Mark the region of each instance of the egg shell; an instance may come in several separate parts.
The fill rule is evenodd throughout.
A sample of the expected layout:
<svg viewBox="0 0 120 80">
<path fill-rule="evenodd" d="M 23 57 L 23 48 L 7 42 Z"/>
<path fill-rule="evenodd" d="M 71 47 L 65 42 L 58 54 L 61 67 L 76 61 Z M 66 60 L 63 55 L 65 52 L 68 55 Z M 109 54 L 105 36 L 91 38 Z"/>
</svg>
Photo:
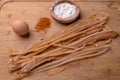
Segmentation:
<svg viewBox="0 0 120 80">
<path fill-rule="evenodd" d="M 19 35 L 24 35 L 28 33 L 29 31 L 29 26 L 25 21 L 21 20 L 17 20 L 15 21 L 11 24 L 11 25 L 14 32 Z"/>
</svg>

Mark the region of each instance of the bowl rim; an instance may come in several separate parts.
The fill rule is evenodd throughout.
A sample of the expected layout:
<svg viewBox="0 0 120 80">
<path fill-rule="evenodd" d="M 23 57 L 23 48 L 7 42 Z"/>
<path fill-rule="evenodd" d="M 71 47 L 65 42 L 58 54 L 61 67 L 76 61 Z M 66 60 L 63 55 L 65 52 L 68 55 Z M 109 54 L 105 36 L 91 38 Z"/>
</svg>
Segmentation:
<svg viewBox="0 0 120 80">
<path fill-rule="evenodd" d="M 68 21 L 68 23 L 73 21 L 78 17 L 80 13 L 80 9 L 78 5 L 78 4 L 73 1 L 69 0 L 58 0 L 58 2 L 57 0 L 51 8 L 50 12 L 53 18 L 58 21 L 60 22 L 67 23 Z M 54 7 L 59 4 L 61 4 L 62 3 L 68 3 L 73 4 L 76 8 L 76 12 L 73 16 L 72 14 L 71 16 L 64 19 L 56 16 L 54 13 Z"/>
</svg>

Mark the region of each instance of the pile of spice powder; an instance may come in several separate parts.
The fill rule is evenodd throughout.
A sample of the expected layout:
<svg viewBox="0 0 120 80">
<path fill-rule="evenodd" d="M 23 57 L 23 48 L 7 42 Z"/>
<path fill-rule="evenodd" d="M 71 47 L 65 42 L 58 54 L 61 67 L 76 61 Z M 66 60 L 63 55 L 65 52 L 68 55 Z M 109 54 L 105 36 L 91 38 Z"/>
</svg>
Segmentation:
<svg viewBox="0 0 120 80">
<path fill-rule="evenodd" d="M 45 30 L 45 29 L 50 27 L 51 23 L 50 19 L 45 17 L 44 17 L 40 18 L 40 19 L 35 28 L 35 29 L 38 33 L 40 30 Z"/>
</svg>

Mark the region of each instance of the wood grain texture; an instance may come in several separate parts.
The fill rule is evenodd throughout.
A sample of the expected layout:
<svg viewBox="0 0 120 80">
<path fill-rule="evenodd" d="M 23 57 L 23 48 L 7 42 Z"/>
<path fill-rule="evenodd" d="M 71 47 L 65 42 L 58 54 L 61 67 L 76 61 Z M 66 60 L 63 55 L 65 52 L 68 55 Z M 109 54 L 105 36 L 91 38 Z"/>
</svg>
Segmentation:
<svg viewBox="0 0 120 80">
<path fill-rule="evenodd" d="M 60 24 L 51 18 L 49 11 L 51 6 L 54 3 L 52 2 L 12 2 L 5 4 L 2 8 L 2 9 L 0 13 L 0 79 L 3 80 L 10 80 L 12 79 L 12 75 L 8 73 L 8 49 L 10 48 L 17 51 L 21 51 L 25 49 L 41 39 L 45 36 L 47 36 L 53 33 L 59 29 L 63 28 L 64 25 Z M 70 67 L 63 72 L 59 74 L 53 76 L 49 76 L 48 77 L 47 72 L 39 73 L 33 75 L 22 80 L 120 80 L 120 36 L 118 38 L 114 39 L 112 43 L 110 44 L 112 48 L 112 50 L 105 54 L 94 58 L 83 60 L 70 64 Z M 120 2 L 78 2 L 81 12 L 81 18 L 83 18 L 91 14 L 96 13 L 104 13 L 109 15 L 110 17 L 110 19 L 107 24 L 111 29 L 115 30 L 120 34 Z M 22 19 L 28 22 L 28 23 L 30 27 L 30 33 L 29 37 L 21 37 L 15 34 L 12 30 L 10 24 L 13 21 L 18 19 Z M 48 17 L 51 19 L 52 23 L 51 27 L 49 28 L 47 32 L 39 32 L 39 33 L 34 31 L 34 28 L 37 22 L 40 17 Z"/>
<path fill-rule="evenodd" d="M 83 2 L 112 2 L 110 1 L 115 2 L 117 1 L 118 3 L 120 0 L 74 0 L 72 1 Z M 19 2 L 52 2 L 57 0 L 12 0 L 10 1 Z M 3 0 L 0 0 L 1 1 Z"/>
</svg>

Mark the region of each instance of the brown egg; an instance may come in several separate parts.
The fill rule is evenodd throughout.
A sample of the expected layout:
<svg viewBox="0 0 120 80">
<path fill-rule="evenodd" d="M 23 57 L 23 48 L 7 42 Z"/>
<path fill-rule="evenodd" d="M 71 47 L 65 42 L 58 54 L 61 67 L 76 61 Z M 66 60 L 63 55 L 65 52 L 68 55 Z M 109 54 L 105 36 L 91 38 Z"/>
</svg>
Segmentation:
<svg viewBox="0 0 120 80">
<path fill-rule="evenodd" d="M 14 32 L 19 35 L 23 35 L 27 34 L 29 30 L 29 26 L 28 25 L 25 21 L 21 20 L 18 20 L 14 21 L 11 25 Z"/>
</svg>

